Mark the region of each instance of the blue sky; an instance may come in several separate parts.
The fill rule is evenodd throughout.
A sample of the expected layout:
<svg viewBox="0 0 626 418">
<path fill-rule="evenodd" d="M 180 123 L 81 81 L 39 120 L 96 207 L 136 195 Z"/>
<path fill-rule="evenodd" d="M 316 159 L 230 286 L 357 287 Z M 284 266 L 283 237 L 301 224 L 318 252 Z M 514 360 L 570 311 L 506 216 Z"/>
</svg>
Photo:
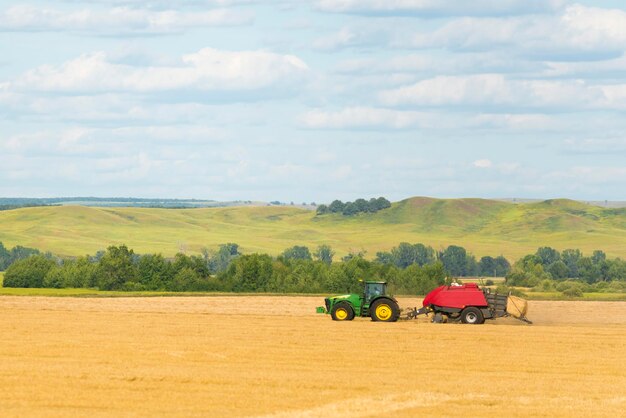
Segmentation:
<svg viewBox="0 0 626 418">
<path fill-rule="evenodd" d="M 620 1 L 516 0 L 203 0 L 171 1 L 107 0 L 23 1 L 2 0 L 0 12 L 0 196 L 121 196 L 326 202 L 384 195 L 393 200 L 418 195 L 441 197 L 482 197 L 571 198 L 585 200 L 626 200 L 626 5 Z"/>
</svg>

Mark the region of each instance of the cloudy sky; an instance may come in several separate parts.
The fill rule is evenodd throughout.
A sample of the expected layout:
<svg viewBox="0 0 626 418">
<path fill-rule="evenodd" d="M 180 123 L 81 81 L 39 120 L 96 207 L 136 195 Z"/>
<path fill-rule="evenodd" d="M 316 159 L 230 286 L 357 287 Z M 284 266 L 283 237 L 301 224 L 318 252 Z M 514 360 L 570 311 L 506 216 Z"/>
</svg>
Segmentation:
<svg viewBox="0 0 626 418">
<path fill-rule="evenodd" d="M 382 195 L 394 200 L 416 195 L 440 197 L 510 197 L 626 200 L 626 5 L 623 1 L 511 0 L 67 0 L 57 1 L 1 0 L 0 9 L 0 196 L 117 196 L 302 201 L 325 201 Z"/>
</svg>

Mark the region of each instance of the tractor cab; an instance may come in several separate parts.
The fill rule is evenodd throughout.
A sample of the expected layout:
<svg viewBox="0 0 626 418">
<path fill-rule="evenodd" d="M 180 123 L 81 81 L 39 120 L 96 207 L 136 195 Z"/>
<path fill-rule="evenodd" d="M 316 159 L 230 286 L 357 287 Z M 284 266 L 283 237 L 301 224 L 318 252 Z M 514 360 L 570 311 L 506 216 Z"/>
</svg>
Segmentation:
<svg viewBox="0 0 626 418">
<path fill-rule="evenodd" d="M 372 300 L 378 296 L 382 295 L 386 295 L 386 282 L 380 282 L 366 281 L 364 284 L 364 298 L 365 304 L 369 304 Z"/>
</svg>

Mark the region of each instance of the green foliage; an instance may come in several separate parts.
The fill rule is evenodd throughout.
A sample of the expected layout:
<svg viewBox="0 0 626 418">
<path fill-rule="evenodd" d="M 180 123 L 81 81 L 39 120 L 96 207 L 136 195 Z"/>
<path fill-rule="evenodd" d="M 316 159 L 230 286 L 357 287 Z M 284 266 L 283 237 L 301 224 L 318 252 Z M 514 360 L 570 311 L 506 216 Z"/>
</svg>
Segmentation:
<svg viewBox="0 0 626 418">
<path fill-rule="evenodd" d="M 548 265 L 546 270 L 550 274 L 552 278 L 557 279 L 562 279 L 567 278 L 569 274 L 569 270 L 566 264 L 562 260 L 558 260 Z"/>
<path fill-rule="evenodd" d="M 121 290 L 125 282 L 136 282 L 138 277 L 138 272 L 136 268 L 133 264 L 133 250 L 129 250 L 124 244 L 118 247 L 114 246 L 109 246 L 104 256 L 100 259 L 96 273 L 96 282 L 100 290 Z"/>
<path fill-rule="evenodd" d="M 322 204 L 317 207 L 316 212 L 319 215 L 321 215 L 329 213 L 330 211 L 328 206 L 324 204 Z"/>
<path fill-rule="evenodd" d="M 578 262 L 582 256 L 582 252 L 577 249 L 567 249 L 562 251 L 561 256 L 562 261 L 564 262 L 568 269 L 568 277 L 579 277 L 578 272 Z"/>
<path fill-rule="evenodd" d="M 311 254 L 307 246 L 294 246 L 287 249 L 282 253 L 282 257 L 286 260 L 312 260 Z"/>
<path fill-rule="evenodd" d="M 138 255 L 124 245 L 117 247 L 113 246 L 91 257 L 87 256 L 55 262 L 50 256 L 36 255 L 13 263 L 6 273 L 5 286 L 64 288 L 94 288 L 134 292 L 155 291 L 191 292 L 196 291 L 272 292 L 283 293 L 358 293 L 362 286 L 361 280 L 386 280 L 392 293 L 405 294 L 424 294 L 446 281 L 453 269 L 461 275 L 508 268 L 508 261 L 502 257 L 482 257 L 479 262 L 461 246 L 450 246 L 440 253 L 436 262 L 434 249 L 421 244 L 411 244 L 403 242 L 389 252 L 378 252 L 375 261 L 365 260 L 363 251 L 351 253 L 339 263 L 332 263 L 333 252 L 330 246 L 322 245 L 317 248 L 314 259 L 306 246 L 294 246 L 287 249 L 277 259 L 265 254 L 239 255 L 239 245 L 232 243 L 221 245 L 217 251 L 204 250 L 202 256 L 178 253 L 171 261 L 158 254 Z M 608 259 L 602 251 L 597 251 L 589 258 L 574 250 L 565 250 L 558 259 L 545 267 L 544 262 L 556 259 L 556 251 L 545 247 L 535 253 L 523 257 L 516 262 L 506 278 L 506 285 L 533 287 L 533 292 L 539 293 L 564 292 L 570 289 L 586 293 L 617 293 L 626 291 L 626 263 L 620 259 Z M 567 263 L 575 260 L 581 279 L 554 281 L 553 278 L 564 279 L 570 270 Z M 499 286 L 498 291 L 520 294 L 516 289 Z M 489 280 L 486 285 L 493 285 L 493 280 Z"/>
<path fill-rule="evenodd" d="M 239 244 L 234 243 L 221 244 L 217 252 L 212 252 L 206 249 L 203 250 L 203 255 L 210 272 L 214 274 L 222 272 L 226 270 L 231 262 L 233 260 L 240 255 L 239 248 Z"/>
<path fill-rule="evenodd" d="M 404 294 L 425 295 L 436 287 L 444 284 L 446 273 L 443 265 L 441 262 L 437 262 L 431 265 L 421 266 L 414 264 L 402 271 L 399 276 L 400 282 L 398 285 L 398 292 Z"/>
<path fill-rule="evenodd" d="M 377 253 L 380 254 L 379 260 L 383 260 L 385 259 L 391 262 L 396 266 L 400 268 L 406 268 L 414 264 L 421 266 L 434 263 L 435 259 L 435 252 L 430 246 L 426 246 L 420 243 L 415 244 L 411 244 L 403 242 L 396 247 L 392 248 L 391 252 L 388 256 L 383 253 Z"/>
<path fill-rule="evenodd" d="M 227 289 L 236 292 L 266 292 L 273 273 L 273 260 L 269 255 L 261 254 L 251 254 L 249 255 L 243 255 L 234 260 L 226 271 L 222 276 L 223 281 L 226 283 Z"/>
<path fill-rule="evenodd" d="M 443 251 L 439 254 L 439 258 L 447 272 L 448 272 L 453 276 L 464 276 L 473 274 L 473 272 L 468 270 L 473 269 L 471 261 L 468 261 L 468 255 L 465 249 L 462 247 L 454 245 L 450 245 Z"/>
<path fill-rule="evenodd" d="M 335 253 L 329 245 L 324 244 L 319 246 L 318 247 L 315 254 L 316 259 L 323 262 L 329 266 L 332 262 Z"/>
<path fill-rule="evenodd" d="M 176 291 L 186 291 L 194 289 L 198 285 L 200 278 L 196 270 L 188 266 L 184 266 L 179 269 L 171 282 L 167 286 L 167 290 Z"/>
<path fill-rule="evenodd" d="M 494 258 L 490 256 L 485 256 L 480 259 L 477 266 L 478 275 L 485 277 L 500 277 L 504 276 L 509 273 L 511 268 L 510 264 L 505 257 L 501 256 Z"/>
<path fill-rule="evenodd" d="M 539 284 L 535 286 L 532 290 L 536 292 L 550 292 L 555 290 L 555 285 L 553 280 L 545 279 L 546 280 L 542 280 Z"/>
<path fill-rule="evenodd" d="M 391 207 L 391 202 L 382 196 L 378 198 L 373 198 L 368 201 L 361 198 L 357 199 L 353 202 L 347 202 L 345 203 L 340 200 L 334 200 L 329 206 L 323 205 L 318 206 L 316 213 L 317 215 L 321 215 L 329 213 L 340 213 L 345 216 L 350 216 L 362 213 L 374 213 Z"/>
<path fill-rule="evenodd" d="M 541 260 L 541 264 L 545 266 L 553 264 L 561 259 L 560 253 L 556 250 L 550 247 L 541 247 L 536 251 L 536 256 Z"/>
<path fill-rule="evenodd" d="M 527 295 L 522 291 L 518 289 L 504 285 L 500 285 L 496 287 L 495 292 L 499 294 L 509 294 L 520 297 L 527 297 Z"/>
<path fill-rule="evenodd" d="M 10 265 L 16 261 L 25 259 L 31 256 L 40 254 L 40 251 L 36 249 L 20 246 L 16 246 L 9 250 L 0 241 L 0 271 L 6 270 Z"/>
<path fill-rule="evenodd" d="M 569 298 L 579 297 L 583 297 L 583 292 L 580 288 L 576 287 L 571 287 L 566 289 L 561 293 L 565 296 Z"/>
<path fill-rule="evenodd" d="M 139 283 L 147 290 L 165 290 L 168 286 L 168 282 L 173 275 L 174 270 L 171 263 L 167 262 L 161 254 L 148 254 L 141 257 L 137 265 Z"/>
<path fill-rule="evenodd" d="M 56 264 L 54 261 L 41 255 L 33 255 L 33 256 L 13 262 L 6 271 L 4 276 L 3 287 L 37 288 L 44 287 L 44 280 L 47 274 Z"/>
</svg>

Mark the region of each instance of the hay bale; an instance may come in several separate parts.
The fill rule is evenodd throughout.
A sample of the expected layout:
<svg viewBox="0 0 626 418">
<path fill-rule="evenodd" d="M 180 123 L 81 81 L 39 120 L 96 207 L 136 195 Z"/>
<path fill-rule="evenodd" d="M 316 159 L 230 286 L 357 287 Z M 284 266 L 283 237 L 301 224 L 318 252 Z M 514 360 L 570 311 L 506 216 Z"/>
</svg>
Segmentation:
<svg viewBox="0 0 626 418">
<path fill-rule="evenodd" d="M 528 302 L 524 299 L 512 295 L 507 298 L 507 312 L 512 316 L 518 318 L 525 317 L 528 309 Z"/>
</svg>

